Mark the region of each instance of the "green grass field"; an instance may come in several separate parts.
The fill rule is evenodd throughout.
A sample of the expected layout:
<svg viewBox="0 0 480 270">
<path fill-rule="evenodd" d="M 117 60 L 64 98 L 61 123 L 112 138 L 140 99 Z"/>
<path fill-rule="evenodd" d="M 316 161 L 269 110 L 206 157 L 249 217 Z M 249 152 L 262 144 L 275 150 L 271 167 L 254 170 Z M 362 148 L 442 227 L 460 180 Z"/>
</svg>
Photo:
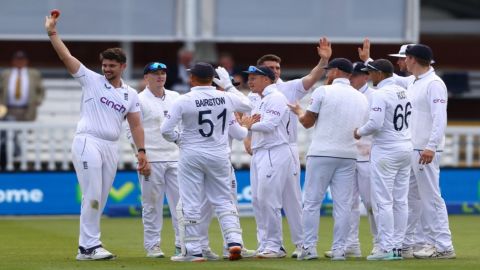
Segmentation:
<svg viewBox="0 0 480 270">
<path fill-rule="evenodd" d="M 103 218 L 102 223 L 102 240 L 107 248 L 118 256 L 116 260 L 110 261 L 97 261 L 77 262 L 75 258 L 77 245 L 78 223 L 78 218 L 53 217 L 49 218 L 36 217 L 32 218 L 0 218 L 0 270 L 21 269 L 178 269 L 194 269 L 198 270 L 209 269 L 320 269 L 324 270 L 331 269 L 419 269 L 423 270 L 438 269 L 480 269 L 480 236 L 478 232 L 480 228 L 480 216 L 450 216 L 450 223 L 456 251 L 458 258 L 454 260 L 411 260 L 380 262 L 369 262 L 364 259 L 358 260 L 349 260 L 345 262 L 332 262 L 324 258 L 313 261 L 303 261 L 299 262 L 290 258 L 270 260 L 248 259 L 234 262 L 224 261 L 197 263 L 172 263 L 169 258 L 157 259 L 146 258 L 143 248 L 143 234 L 141 220 L 137 218 Z M 332 217 L 322 217 L 318 250 L 320 255 L 330 247 L 332 233 Z M 256 243 L 255 236 L 255 224 L 253 218 L 242 218 L 241 222 L 244 232 L 244 240 L 247 248 L 254 248 Z M 168 257 L 173 253 L 173 233 L 170 220 L 166 218 L 164 225 L 162 248 Z M 218 224 L 214 221 L 210 229 L 211 246 L 215 252 L 221 254 L 222 242 Z M 361 226 L 361 239 L 363 255 L 367 255 L 371 248 L 371 242 L 368 231 L 367 220 L 362 217 Z M 286 247 L 289 253 L 294 250 L 289 238 L 288 230 L 285 230 Z"/>
</svg>

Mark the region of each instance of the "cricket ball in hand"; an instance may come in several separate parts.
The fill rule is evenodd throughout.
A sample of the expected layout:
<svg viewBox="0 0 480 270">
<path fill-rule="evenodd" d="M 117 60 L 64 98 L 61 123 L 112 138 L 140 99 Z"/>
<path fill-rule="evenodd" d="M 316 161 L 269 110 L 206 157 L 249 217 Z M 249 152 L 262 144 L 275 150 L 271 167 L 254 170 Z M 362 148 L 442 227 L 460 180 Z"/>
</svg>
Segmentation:
<svg viewBox="0 0 480 270">
<path fill-rule="evenodd" d="M 60 15 L 60 10 L 56 9 L 52 9 L 50 13 L 53 18 L 58 18 Z"/>
</svg>

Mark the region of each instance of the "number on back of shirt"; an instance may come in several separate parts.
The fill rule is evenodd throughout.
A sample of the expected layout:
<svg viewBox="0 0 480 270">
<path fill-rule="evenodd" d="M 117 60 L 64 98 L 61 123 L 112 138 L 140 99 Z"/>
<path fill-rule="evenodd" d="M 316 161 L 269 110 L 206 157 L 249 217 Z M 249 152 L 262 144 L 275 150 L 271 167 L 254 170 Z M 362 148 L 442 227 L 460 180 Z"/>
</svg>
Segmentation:
<svg viewBox="0 0 480 270">
<path fill-rule="evenodd" d="M 412 107 L 410 102 L 409 102 L 405 104 L 405 108 L 400 104 L 397 105 L 394 111 L 393 123 L 396 131 L 400 131 L 404 129 L 404 126 L 407 130 L 408 126 L 408 118 L 411 114 L 411 109 Z"/>
<path fill-rule="evenodd" d="M 213 122 L 209 119 L 204 117 L 210 114 L 212 114 L 212 110 L 202 110 L 204 111 L 199 111 L 198 120 L 198 124 L 201 125 L 205 124 L 209 126 L 206 128 L 199 129 L 199 133 L 204 137 L 209 137 L 213 134 L 215 126 Z M 226 123 L 226 109 L 224 109 L 218 116 L 217 114 L 217 119 L 223 118 L 222 119 L 222 135 L 224 134 Z"/>
</svg>

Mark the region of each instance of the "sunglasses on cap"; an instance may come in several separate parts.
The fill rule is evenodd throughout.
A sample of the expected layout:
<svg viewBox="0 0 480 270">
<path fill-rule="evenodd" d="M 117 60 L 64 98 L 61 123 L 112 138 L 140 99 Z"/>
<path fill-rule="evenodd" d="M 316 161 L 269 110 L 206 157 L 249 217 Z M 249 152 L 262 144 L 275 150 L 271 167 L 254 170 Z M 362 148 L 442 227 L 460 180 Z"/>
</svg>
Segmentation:
<svg viewBox="0 0 480 270">
<path fill-rule="evenodd" d="M 265 72 L 261 70 L 254 66 L 249 66 L 248 68 L 248 72 L 251 73 L 259 73 L 263 75 L 268 76 Z"/>
<path fill-rule="evenodd" d="M 153 62 L 145 68 L 144 73 L 145 74 L 156 71 L 161 70 L 166 70 L 167 68 L 168 67 L 164 64 L 159 62 Z"/>
</svg>

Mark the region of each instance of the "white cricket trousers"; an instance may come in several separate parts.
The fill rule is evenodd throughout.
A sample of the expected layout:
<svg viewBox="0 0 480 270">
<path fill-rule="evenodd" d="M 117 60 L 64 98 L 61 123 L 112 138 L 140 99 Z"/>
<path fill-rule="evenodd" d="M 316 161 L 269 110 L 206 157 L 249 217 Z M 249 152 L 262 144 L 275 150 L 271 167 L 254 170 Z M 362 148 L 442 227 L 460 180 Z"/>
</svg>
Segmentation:
<svg viewBox="0 0 480 270">
<path fill-rule="evenodd" d="M 252 203 L 257 226 L 257 239 L 259 244 L 258 251 L 268 250 L 278 252 L 283 245 L 282 224 L 282 215 L 281 210 L 285 205 L 284 196 L 287 186 L 287 181 L 292 181 L 295 168 L 292 153 L 288 144 L 283 144 L 267 149 L 255 149 L 253 155 L 251 162 L 250 174 L 252 193 Z"/>
<path fill-rule="evenodd" d="M 422 202 L 420 196 L 418 189 L 416 178 L 412 167 L 410 174 L 409 188 L 408 199 L 408 221 L 406 233 L 405 238 L 403 244 L 403 249 L 414 248 L 414 250 L 422 247 L 427 244 L 433 245 L 434 241 L 433 239 L 427 239 L 427 234 L 425 234 L 426 228 L 425 230 L 423 224 L 426 224 L 426 222 L 421 220 L 424 219 Z"/>
<path fill-rule="evenodd" d="M 206 152 L 202 153 L 181 149 L 180 154 L 178 175 L 179 189 L 185 228 L 185 246 L 187 254 L 194 255 L 202 253 L 201 241 L 202 239 L 202 227 L 201 225 L 202 215 L 201 209 L 206 197 L 214 208 L 227 243 L 236 243 L 243 244 L 238 215 L 236 208 L 231 195 L 230 182 L 230 178 L 231 164 L 227 154 L 223 156 L 212 155 Z"/>
<path fill-rule="evenodd" d="M 441 195 L 439 184 L 440 170 L 439 165 L 441 156 L 440 152 L 435 153 L 433 161 L 427 165 L 419 165 L 420 151 L 414 150 L 411 154 L 411 164 L 414 175 L 414 179 L 412 179 L 411 188 L 415 188 L 415 182 L 417 187 L 419 196 L 422 203 L 421 213 L 422 217 L 421 220 L 425 228 L 426 240 L 435 245 L 437 251 L 441 252 L 453 249 L 451 234 L 449 227 L 448 215 L 445 203 Z M 409 231 L 418 226 L 417 225 L 419 215 L 415 210 L 417 209 L 412 209 L 409 216 Z"/>
<path fill-rule="evenodd" d="M 141 189 L 142 207 L 142 218 L 144 229 L 144 249 L 149 250 L 155 246 L 161 244 L 161 232 L 163 225 L 163 213 L 164 197 L 166 196 L 172 218 L 171 219 L 175 234 L 175 246 L 180 247 L 180 243 L 176 210 L 179 198 L 177 175 L 178 162 L 174 161 L 170 162 L 151 162 L 151 173 L 148 177 L 138 174 Z"/>
<path fill-rule="evenodd" d="M 88 135 L 75 135 L 72 146 L 72 159 L 82 194 L 82 199 L 80 215 L 80 223 L 79 246 L 87 249 L 102 244 L 100 240 L 101 235 L 100 228 L 100 219 L 109 195 L 115 176 L 117 170 L 118 156 L 118 150 L 117 143 L 101 139 Z"/>
<path fill-rule="evenodd" d="M 355 177 L 353 182 L 352 203 L 352 208 L 350 218 L 350 229 L 347 240 L 346 248 L 360 248 L 359 234 L 360 212 L 360 198 L 366 210 L 374 245 L 378 244 L 376 223 L 373 215 L 371 195 L 370 172 L 370 161 L 357 161 L 356 164 Z"/>
<path fill-rule="evenodd" d="M 344 252 L 350 226 L 349 222 L 351 210 L 353 182 L 355 175 L 356 160 L 331 157 L 326 157 L 308 156 L 306 164 L 306 178 L 304 186 L 304 197 L 302 223 L 303 224 L 304 238 L 303 245 L 305 248 L 316 247 L 318 240 L 318 231 L 320 220 L 320 213 L 321 205 L 328 187 L 330 186 L 333 202 L 333 211 L 334 225 L 332 251 L 336 254 L 343 254 Z"/>
<path fill-rule="evenodd" d="M 373 205 L 373 210 L 377 224 L 379 245 L 379 248 L 385 251 L 390 251 L 396 248 L 402 248 L 406 230 L 408 214 L 408 190 L 410 174 L 410 150 L 404 151 L 392 151 L 392 148 L 388 145 L 383 146 L 373 145 L 371 155 L 371 186 L 374 204 Z"/>
<path fill-rule="evenodd" d="M 303 240 L 302 219 L 302 197 L 300 181 L 300 170 L 301 172 L 300 164 L 298 148 L 296 144 L 290 144 L 290 149 L 292 153 L 295 169 L 291 175 L 291 179 L 287 181 L 284 191 L 283 198 L 283 209 L 289 225 L 291 240 L 295 245 L 301 245 Z"/>
</svg>

